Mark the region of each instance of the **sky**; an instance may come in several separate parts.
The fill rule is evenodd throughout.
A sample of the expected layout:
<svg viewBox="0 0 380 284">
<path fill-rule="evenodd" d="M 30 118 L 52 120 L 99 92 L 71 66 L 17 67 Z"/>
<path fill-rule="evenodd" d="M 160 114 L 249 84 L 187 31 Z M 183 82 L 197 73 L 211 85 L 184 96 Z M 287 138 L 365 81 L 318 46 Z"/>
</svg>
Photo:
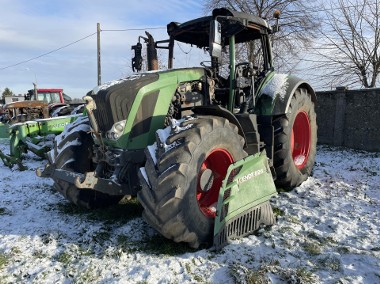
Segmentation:
<svg viewBox="0 0 380 284">
<path fill-rule="evenodd" d="M 203 16 L 205 12 L 202 1 L 188 0 L 167 0 L 163 1 L 145 0 L 134 1 L 128 0 L 32 0 L 0 0 L 2 15 L 0 22 L 0 93 L 8 86 L 15 94 L 23 94 L 33 87 L 33 81 L 40 88 L 63 88 L 65 93 L 74 98 L 80 98 L 97 85 L 97 23 L 100 23 L 102 83 L 124 77 L 132 73 L 131 64 L 132 53 L 131 46 L 137 43 L 138 35 L 144 35 L 145 28 L 158 40 L 167 39 L 166 25 L 172 21 L 181 22 Z M 193 65 L 194 58 L 185 55 L 182 60 L 181 65 Z M 126 30 L 128 29 L 144 29 L 139 31 L 108 31 L 111 30 Z"/>
</svg>

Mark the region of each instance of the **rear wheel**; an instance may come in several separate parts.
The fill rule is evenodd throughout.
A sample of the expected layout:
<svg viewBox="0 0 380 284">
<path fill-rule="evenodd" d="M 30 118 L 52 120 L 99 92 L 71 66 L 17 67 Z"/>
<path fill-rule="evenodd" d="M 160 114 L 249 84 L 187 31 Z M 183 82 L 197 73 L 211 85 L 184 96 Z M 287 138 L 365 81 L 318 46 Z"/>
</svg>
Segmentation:
<svg viewBox="0 0 380 284">
<path fill-rule="evenodd" d="M 79 117 L 76 121 L 65 128 L 64 132 L 57 136 L 54 143 L 54 147 L 48 154 L 48 158 L 50 165 L 57 169 L 63 169 L 69 171 L 83 174 L 86 172 L 93 170 L 92 157 L 92 152 L 93 140 L 90 133 L 90 128 L 87 117 Z M 106 207 L 117 203 L 121 200 L 122 196 L 112 196 L 89 189 L 78 189 L 75 185 L 53 177 L 55 189 L 71 202 L 78 206 L 91 209 Z"/>
<path fill-rule="evenodd" d="M 177 242 L 186 242 L 192 247 L 196 248 L 201 244 L 211 244 L 213 236 L 213 228 L 219 191 L 228 168 L 230 164 L 247 156 L 246 152 L 243 150 L 244 140 L 238 133 L 237 127 L 224 118 L 209 116 L 199 116 L 198 118 L 185 120 L 172 129 L 170 134 L 167 138 L 163 133 L 168 130 L 159 130 L 157 135 L 156 148 L 150 146 L 146 151 L 147 161 L 144 169 L 140 174 L 142 189 L 138 194 L 138 199 L 144 208 L 143 217 L 148 223 L 164 236 Z"/>
<path fill-rule="evenodd" d="M 294 94 L 291 100 L 288 113 L 284 115 L 276 117 L 273 123 L 275 131 L 274 144 L 275 144 L 274 161 L 274 165 L 277 177 L 276 181 L 276 185 L 286 190 L 290 190 L 299 185 L 310 176 L 315 161 L 317 137 L 317 132 L 316 115 L 313 102 L 310 95 L 306 89 L 297 89 Z"/>
</svg>

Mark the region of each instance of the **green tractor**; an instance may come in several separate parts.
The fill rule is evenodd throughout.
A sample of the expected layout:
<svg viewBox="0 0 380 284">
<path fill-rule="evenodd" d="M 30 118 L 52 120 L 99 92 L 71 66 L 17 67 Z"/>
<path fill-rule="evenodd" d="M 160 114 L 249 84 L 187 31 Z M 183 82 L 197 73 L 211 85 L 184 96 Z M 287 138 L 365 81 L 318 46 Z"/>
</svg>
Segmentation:
<svg viewBox="0 0 380 284">
<path fill-rule="evenodd" d="M 56 189 L 74 204 L 88 208 L 99 208 L 118 203 L 124 196 L 137 197 L 144 209 L 143 219 L 164 236 L 177 242 L 184 242 L 195 248 L 203 244 L 221 247 L 231 239 L 248 235 L 264 225 L 272 225 L 275 220 L 269 200 L 277 192 L 276 186 L 288 191 L 299 185 L 310 176 L 315 159 L 317 134 L 316 116 L 314 108 L 316 96 L 311 86 L 297 77 L 275 73 L 273 65 L 270 36 L 279 26 L 270 27 L 265 20 L 254 15 L 222 9 L 214 9 L 211 16 L 203 17 L 180 24 L 172 22 L 166 27 L 170 39 L 152 44 L 152 38 L 147 39 L 151 66 L 155 66 L 155 48 L 162 47 L 169 49 L 168 70 L 137 73 L 129 77 L 99 86 L 85 96 L 87 115 L 67 126 L 64 132 L 56 138 L 53 150 L 48 153 L 49 162 L 43 171 L 38 171 L 38 176 L 49 176 L 54 180 Z M 196 46 L 209 52 L 211 59 L 209 64 L 201 63 L 202 67 L 172 69 L 175 41 Z M 254 66 L 252 62 L 235 62 L 235 44 L 256 41 L 261 47 L 262 65 Z M 229 47 L 229 68 L 227 76 L 223 76 L 221 71 L 222 51 Z M 132 61 L 138 72 L 141 68 L 141 43 L 133 47 L 137 55 Z"/>
</svg>

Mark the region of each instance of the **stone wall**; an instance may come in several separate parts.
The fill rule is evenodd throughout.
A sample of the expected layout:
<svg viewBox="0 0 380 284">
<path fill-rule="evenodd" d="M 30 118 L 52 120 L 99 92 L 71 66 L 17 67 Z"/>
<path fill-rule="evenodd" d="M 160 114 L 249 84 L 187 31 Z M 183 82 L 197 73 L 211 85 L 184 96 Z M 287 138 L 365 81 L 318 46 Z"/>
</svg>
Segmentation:
<svg viewBox="0 0 380 284">
<path fill-rule="evenodd" d="M 329 91 L 317 92 L 317 104 L 316 108 L 318 128 L 318 143 L 339 146 L 343 146 L 356 149 L 360 149 L 370 151 L 380 151 L 380 89 L 348 90 L 342 86 L 333 91 Z"/>
</svg>

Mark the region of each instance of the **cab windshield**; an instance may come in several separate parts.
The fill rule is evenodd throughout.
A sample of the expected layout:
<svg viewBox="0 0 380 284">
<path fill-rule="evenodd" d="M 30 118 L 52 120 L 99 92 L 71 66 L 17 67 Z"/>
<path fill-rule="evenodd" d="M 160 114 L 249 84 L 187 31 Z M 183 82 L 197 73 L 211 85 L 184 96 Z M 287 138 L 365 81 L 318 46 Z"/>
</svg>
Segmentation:
<svg viewBox="0 0 380 284">
<path fill-rule="evenodd" d="M 43 102 L 50 103 L 60 103 L 60 96 L 59 92 L 38 92 L 38 100 L 45 101 Z"/>
</svg>

